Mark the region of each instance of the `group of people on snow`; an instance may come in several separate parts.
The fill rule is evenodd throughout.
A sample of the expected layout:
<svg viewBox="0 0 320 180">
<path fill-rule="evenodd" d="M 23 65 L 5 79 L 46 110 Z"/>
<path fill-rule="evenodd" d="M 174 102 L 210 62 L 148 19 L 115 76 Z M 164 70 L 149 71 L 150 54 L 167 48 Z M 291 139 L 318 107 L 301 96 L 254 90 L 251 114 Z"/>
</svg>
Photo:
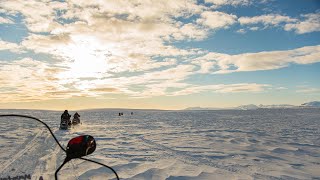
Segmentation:
<svg viewBox="0 0 320 180">
<path fill-rule="evenodd" d="M 124 114 L 125 113 L 121 112 L 120 111 L 119 116 L 123 116 Z M 132 115 L 133 115 L 133 112 L 129 113 Z"/>
<path fill-rule="evenodd" d="M 71 116 L 68 112 L 68 110 L 65 110 L 61 116 L 61 124 L 63 121 L 67 121 L 67 124 L 70 125 L 72 124 L 71 119 L 70 121 Z M 75 123 L 80 123 L 80 115 L 76 112 L 73 116 L 73 121 L 77 122 Z"/>
</svg>

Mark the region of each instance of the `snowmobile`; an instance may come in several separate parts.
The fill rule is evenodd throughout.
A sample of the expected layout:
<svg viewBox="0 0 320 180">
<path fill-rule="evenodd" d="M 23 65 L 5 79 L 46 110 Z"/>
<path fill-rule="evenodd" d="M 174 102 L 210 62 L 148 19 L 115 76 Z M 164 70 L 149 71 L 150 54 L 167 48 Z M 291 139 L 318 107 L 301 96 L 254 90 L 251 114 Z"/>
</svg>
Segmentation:
<svg viewBox="0 0 320 180">
<path fill-rule="evenodd" d="M 72 121 L 72 125 L 76 125 L 80 124 L 80 120 L 81 119 L 77 118 L 74 117 Z"/>
<path fill-rule="evenodd" d="M 96 151 L 96 141 L 94 137 L 90 135 L 84 135 L 73 137 L 71 140 L 61 144 L 58 139 L 63 139 L 66 134 L 55 130 L 56 135 L 46 123 L 39 119 L 28 115 L 8 114 L 0 114 L 0 152 L 0 179 L 31 179 L 40 180 L 53 179 L 57 180 L 64 179 L 119 179 L 117 172 L 112 168 L 96 160 L 99 159 L 99 155 L 96 156 L 92 153 Z M 92 160 L 84 157 L 88 155 L 95 160 Z M 68 144 L 66 146 L 62 145 L 66 143 Z"/>
<path fill-rule="evenodd" d="M 71 124 L 70 120 L 66 119 L 62 119 L 60 125 L 60 129 L 62 130 L 66 130 L 71 128 Z"/>
</svg>

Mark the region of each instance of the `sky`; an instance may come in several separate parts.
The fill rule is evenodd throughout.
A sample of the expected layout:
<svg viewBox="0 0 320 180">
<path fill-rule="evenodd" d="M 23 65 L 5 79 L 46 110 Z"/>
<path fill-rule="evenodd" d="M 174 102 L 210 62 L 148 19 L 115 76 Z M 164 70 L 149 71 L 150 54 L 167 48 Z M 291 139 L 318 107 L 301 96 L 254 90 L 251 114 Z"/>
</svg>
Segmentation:
<svg viewBox="0 0 320 180">
<path fill-rule="evenodd" d="M 53 110 L 103 108 L 168 109 L 183 109 L 189 107 L 214 107 L 218 108 L 233 107 L 246 104 L 286 104 L 299 105 L 306 102 L 320 100 L 320 0 L 198 0 L 91 0 L 61 0 L 57 1 L 43 0 L 0 0 L 0 109 L 49 109 Z"/>
</svg>

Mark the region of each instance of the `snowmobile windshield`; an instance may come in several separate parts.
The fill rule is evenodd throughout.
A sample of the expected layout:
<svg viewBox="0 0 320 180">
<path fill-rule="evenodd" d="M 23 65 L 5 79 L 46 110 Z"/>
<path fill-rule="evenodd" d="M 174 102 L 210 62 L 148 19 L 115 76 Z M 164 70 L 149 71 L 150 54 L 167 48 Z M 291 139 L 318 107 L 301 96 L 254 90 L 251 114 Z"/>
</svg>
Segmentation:
<svg viewBox="0 0 320 180">
<path fill-rule="evenodd" d="M 86 158 L 87 160 L 74 157 L 66 162 L 65 160 L 67 156 L 66 151 L 69 141 L 74 138 L 78 137 L 87 132 L 68 130 L 61 130 L 59 127 L 60 122 L 59 115 L 54 113 L 50 114 L 42 114 L 37 111 L 36 114 L 31 111 L 24 113 L 27 116 L 15 116 L 12 114 L 23 114 L 20 112 L 5 111 L 1 110 L 0 115 L 0 179 L 33 179 L 37 180 L 42 179 L 66 179 L 70 180 L 77 179 L 116 179 L 116 176 L 112 170 L 99 161 L 99 155 L 94 155 L 93 151 L 84 155 L 80 158 Z M 96 145 L 94 140 L 92 138 L 88 141 L 89 147 L 93 147 L 92 143 L 94 142 L 94 146 Z M 73 149 L 75 154 L 78 149 Z M 84 151 L 80 147 L 79 152 Z M 65 162 L 64 166 L 60 166 Z M 59 172 L 55 173 L 59 168 Z M 9 114 L 14 116 L 8 116 Z"/>
</svg>

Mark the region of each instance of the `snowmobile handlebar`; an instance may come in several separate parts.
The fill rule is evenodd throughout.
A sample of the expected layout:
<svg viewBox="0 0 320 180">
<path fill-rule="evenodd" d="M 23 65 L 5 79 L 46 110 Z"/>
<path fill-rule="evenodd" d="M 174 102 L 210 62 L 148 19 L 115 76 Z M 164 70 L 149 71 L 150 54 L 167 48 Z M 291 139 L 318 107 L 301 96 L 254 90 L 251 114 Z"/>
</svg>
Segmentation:
<svg viewBox="0 0 320 180">
<path fill-rule="evenodd" d="M 65 149 L 59 142 L 56 137 L 53 133 L 49 126 L 44 122 L 37 118 L 30 116 L 26 115 L 14 114 L 1 114 L 0 117 L 19 117 L 32 119 L 37 121 L 41 123 L 47 128 L 54 139 L 59 146 L 63 151 L 67 153 L 67 156 L 63 163 L 62 163 L 56 171 L 55 174 L 55 180 L 58 180 L 58 176 L 57 175 L 59 171 L 66 163 L 72 159 L 76 158 L 80 159 L 94 163 L 98 164 L 107 168 L 111 170 L 115 175 L 117 180 L 119 180 L 119 176 L 118 175 L 114 169 L 106 165 L 96 161 L 85 158 L 82 157 L 82 156 L 90 154 L 95 150 L 95 145 L 96 147 L 95 141 L 93 137 L 89 135 L 85 135 L 88 136 L 90 136 L 94 141 L 94 148 L 92 152 L 88 153 L 87 152 L 83 155 L 78 155 L 70 157 L 70 155 L 68 156 L 69 151 Z M 78 149 L 79 152 L 83 150 L 82 148 Z M 74 151 L 78 151 L 74 149 L 73 154 L 74 152 Z M 72 139 L 68 142 L 72 141 Z M 75 137 L 77 138 L 81 137 L 79 136 L 80 137 Z M 76 153 L 80 154 L 77 152 L 76 152 Z M 73 139 L 75 139 L 74 137 Z M 69 147 L 69 144 L 68 145 Z"/>
</svg>

